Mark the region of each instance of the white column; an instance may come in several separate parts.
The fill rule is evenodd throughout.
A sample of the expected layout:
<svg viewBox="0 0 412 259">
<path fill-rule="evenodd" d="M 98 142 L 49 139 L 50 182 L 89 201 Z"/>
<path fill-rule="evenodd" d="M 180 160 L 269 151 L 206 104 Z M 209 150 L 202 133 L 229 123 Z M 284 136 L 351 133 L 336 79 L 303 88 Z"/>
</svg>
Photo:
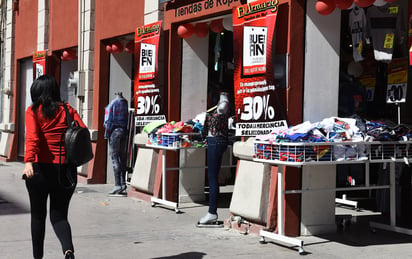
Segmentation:
<svg viewBox="0 0 412 259">
<path fill-rule="evenodd" d="M 47 50 L 48 48 L 48 43 L 49 27 L 48 29 L 49 21 L 49 1 L 47 0 L 38 0 L 38 20 L 37 45 L 37 50 Z"/>
<path fill-rule="evenodd" d="M 94 64 L 94 54 L 95 24 L 95 0 L 79 0 L 79 18 L 78 25 L 79 23 L 78 34 L 78 59 L 79 81 L 78 95 L 79 99 L 77 110 L 78 110 L 83 120 L 89 127 L 92 123 L 93 99 L 93 87 L 94 81 L 93 76 L 95 67 Z"/>
<path fill-rule="evenodd" d="M 12 137 L 15 129 L 15 124 L 13 120 L 13 116 L 14 112 L 13 108 L 16 97 L 13 94 L 14 88 L 13 74 L 14 76 L 14 42 L 15 36 L 13 32 L 15 24 L 12 7 L 12 1 L 3 1 L 1 8 L 1 14 L 5 20 L 5 26 L 1 28 L 2 38 L 4 42 L 2 46 L 3 50 L 2 64 L 0 64 L 2 76 L 0 111 L 1 112 L 0 119 L 0 156 L 8 156 Z"/>
<path fill-rule="evenodd" d="M 335 10 L 332 14 L 325 16 L 319 14 L 315 8 L 316 0 L 307 0 L 305 55 L 305 64 L 303 116 L 304 121 L 308 120 L 315 122 L 331 116 L 337 116 L 338 106 L 339 80 L 340 29 L 341 17 L 340 10 Z M 303 235 L 334 231 L 336 229 L 335 222 L 335 191 L 327 192 L 306 192 L 302 194 L 301 233 Z M 308 188 L 312 189 L 321 188 L 335 188 L 336 182 L 336 166 L 326 166 L 303 166 L 302 189 Z"/>
</svg>

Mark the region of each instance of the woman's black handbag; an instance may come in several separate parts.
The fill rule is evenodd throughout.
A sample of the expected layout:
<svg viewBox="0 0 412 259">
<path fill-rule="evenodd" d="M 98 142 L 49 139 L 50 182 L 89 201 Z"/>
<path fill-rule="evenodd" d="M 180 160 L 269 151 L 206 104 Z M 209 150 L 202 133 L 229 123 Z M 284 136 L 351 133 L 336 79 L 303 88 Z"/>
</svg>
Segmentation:
<svg viewBox="0 0 412 259">
<path fill-rule="evenodd" d="M 78 122 L 74 120 L 72 121 L 66 104 L 63 101 L 63 105 L 66 113 L 66 120 L 68 125 L 68 129 L 62 134 L 62 139 L 64 135 L 64 143 L 66 156 L 65 163 L 73 165 L 77 167 L 82 165 L 88 162 L 93 158 L 93 154 L 91 140 L 89 130 L 80 126 Z M 60 147 L 60 154 L 61 152 L 61 145 Z"/>
</svg>

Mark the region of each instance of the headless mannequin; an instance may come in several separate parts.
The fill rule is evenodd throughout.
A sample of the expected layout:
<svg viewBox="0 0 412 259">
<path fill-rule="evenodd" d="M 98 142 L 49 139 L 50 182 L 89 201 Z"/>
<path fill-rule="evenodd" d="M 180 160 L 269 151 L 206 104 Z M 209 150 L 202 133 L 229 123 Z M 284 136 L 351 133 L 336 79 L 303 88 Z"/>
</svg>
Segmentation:
<svg viewBox="0 0 412 259">
<path fill-rule="evenodd" d="M 220 92 L 220 99 L 216 107 L 216 110 L 208 114 L 205 124 L 205 128 L 207 135 L 208 151 L 207 149 L 208 171 L 209 195 L 209 208 L 207 214 L 199 220 L 198 225 L 200 227 L 202 226 L 219 225 L 218 221 L 217 208 L 219 189 L 218 177 L 221 166 L 222 157 L 228 145 L 228 121 L 229 103 L 228 94 L 225 92 Z"/>
<path fill-rule="evenodd" d="M 229 103 L 228 94 L 226 92 L 222 92 L 220 95 L 220 98 L 218 103 L 217 110 L 218 114 L 226 114 L 228 112 L 229 108 Z"/>
<path fill-rule="evenodd" d="M 123 97 L 122 92 L 118 92 L 114 94 L 116 97 L 106 109 L 105 114 L 105 123 L 106 131 L 105 136 L 109 141 L 109 149 L 113 167 L 115 184 L 114 189 L 108 193 L 111 195 L 126 195 L 126 164 L 127 156 L 125 147 L 127 144 L 127 131 L 128 109 L 128 101 Z"/>
<path fill-rule="evenodd" d="M 119 92 L 114 94 L 119 98 L 124 98 L 122 94 L 122 92 Z"/>
</svg>

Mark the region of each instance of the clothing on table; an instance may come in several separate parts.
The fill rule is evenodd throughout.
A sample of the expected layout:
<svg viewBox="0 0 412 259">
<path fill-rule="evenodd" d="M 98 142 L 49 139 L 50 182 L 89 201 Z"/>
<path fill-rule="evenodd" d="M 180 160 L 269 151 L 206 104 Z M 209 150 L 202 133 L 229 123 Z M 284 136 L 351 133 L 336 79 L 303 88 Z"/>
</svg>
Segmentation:
<svg viewBox="0 0 412 259">
<path fill-rule="evenodd" d="M 54 230 L 61 244 L 63 253 L 69 250 L 74 252 L 72 240 L 71 227 L 68 221 L 68 212 L 69 204 L 77 183 L 77 175 L 76 168 L 63 164 L 60 169 L 58 164 L 48 163 L 33 163 L 35 173 L 33 177 L 26 179 L 26 186 L 29 194 L 31 213 L 31 224 L 32 240 L 33 254 L 34 258 L 43 258 L 44 248 L 45 226 L 47 211 L 48 197 L 50 197 L 49 208 L 50 216 L 50 220 Z M 62 172 L 67 172 L 74 182 L 73 188 L 63 188 L 70 184 L 65 177 L 62 177 Z"/>
<path fill-rule="evenodd" d="M 104 125 L 105 129 L 104 138 L 108 140 L 110 136 L 114 129 L 119 128 L 127 129 L 128 117 L 128 103 L 126 99 L 118 95 L 115 99 L 113 99 L 105 109 Z"/>
<path fill-rule="evenodd" d="M 124 188 L 126 185 L 125 181 L 126 173 L 126 159 L 127 155 L 125 147 L 126 147 L 126 143 L 127 137 L 126 130 L 122 128 L 116 128 L 110 136 L 109 141 L 109 145 L 112 162 L 113 166 L 114 174 L 115 186 Z"/>
<path fill-rule="evenodd" d="M 376 6 L 372 6 L 367 9 L 367 20 L 368 26 L 367 37 L 371 37 L 374 50 L 374 55 L 376 60 L 388 63 L 392 60 L 392 56 L 396 45 L 402 43 L 406 34 L 406 29 L 403 23 L 402 12 L 399 6 L 395 4 L 389 4 L 380 7 Z"/>
<path fill-rule="evenodd" d="M 61 134 L 67 129 L 66 114 L 62 103 L 58 108 L 55 117 L 52 119 L 47 119 L 41 114 L 42 106 L 40 105 L 35 115 L 31 106 L 27 109 L 25 114 L 26 128 L 26 145 L 24 162 L 55 163 L 59 164 L 59 159 L 61 139 Z M 72 120 L 78 121 L 80 126 L 86 127 L 75 109 L 71 107 L 68 103 L 66 103 Z M 62 163 L 64 163 L 65 159 L 64 143 L 62 146 Z"/>
<path fill-rule="evenodd" d="M 365 36 L 365 32 L 367 28 L 367 22 L 365 13 L 363 9 L 361 8 L 357 8 L 355 7 L 350 11 L 349 16 L 349 25 L 352 37 L 353 55 L 354 61 L 357 62 L 364 60 L 364 58 L 362 54 L 363 48 L 365 46 L 366 40 Z"/>
</svg>

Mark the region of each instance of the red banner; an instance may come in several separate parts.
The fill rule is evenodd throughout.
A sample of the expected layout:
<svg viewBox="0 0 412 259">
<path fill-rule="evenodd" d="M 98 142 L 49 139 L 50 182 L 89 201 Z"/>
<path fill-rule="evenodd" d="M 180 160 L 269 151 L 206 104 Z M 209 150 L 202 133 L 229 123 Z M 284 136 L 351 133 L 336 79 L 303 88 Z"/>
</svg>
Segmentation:
<svg viewBox="0 0 412 259">
<path fill-rule="evenodd" d="M 408 20 L 408 27 L 409 45 L 409 65 L 412 66 L 412 4 L 410 1 L 409 5 Z"/>
<path fill-rule="evenodd" d="M 136 115 L 135 121 L 137 126 L 143 126 L 153 121 L 165 120 L 165 116 L 162 111 L 161 104 L 160 90 L 158 86 L 158 63 L 159 43 L 161 28 L 161 21 L 156 22 L 136 28 L 135 37 L 135 56 L 136 72 L 134 80 L 135 103 Z"/>
<path fill-rule="evenodd" d="M 284 116 L 285 112 L 285 108 L 279 100 L 284 100 L 285 96 L 285 90 L 276 88 L 274 76 L 274 67 L 272 62 L 274 51 L 271 44 L 274 40 L 274 31 L 276 22 L 278 7 L 278 0 L 266 1 L 261 0 L 237 7 L 233 9 L 234 64 L 235 65 L 234 76 L 235 106 L 236 112 L 236 136 L 253 136 L 267 134 L 274 129 L 288 128 Z"/>
<path fill-rule="evenodd" d="M 33 80 L 37 79 L 40 76 L 45 74 L 46 72 L 46 61 L 47 51 L 45 50 L 41 50 L 43 51 L 37 51 L 33 53 Z"/>
</svg>

